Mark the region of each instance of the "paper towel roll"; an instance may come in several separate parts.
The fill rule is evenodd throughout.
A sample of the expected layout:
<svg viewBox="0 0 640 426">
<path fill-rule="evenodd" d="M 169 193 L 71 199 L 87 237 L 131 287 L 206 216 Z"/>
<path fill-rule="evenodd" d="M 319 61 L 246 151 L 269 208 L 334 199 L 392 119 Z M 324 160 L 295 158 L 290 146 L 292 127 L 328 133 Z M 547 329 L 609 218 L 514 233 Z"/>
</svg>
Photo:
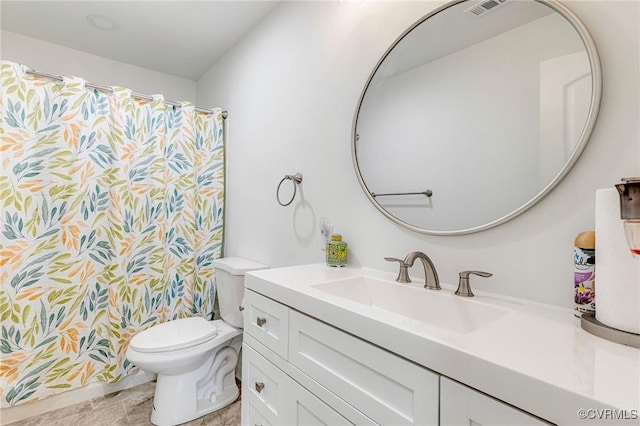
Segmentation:
<svg viewBox="0 0 640 426">
<path fill-rule="evenodd" d="M 615 188 L 601 189 L 596 191 L 596 283 L 596 318 L 604 324 L 619 330 L 640 334 L 640 259 L 633 257 L 626 242 L 623 225 L 620 215 L 619 195 Z"/>
</svg>

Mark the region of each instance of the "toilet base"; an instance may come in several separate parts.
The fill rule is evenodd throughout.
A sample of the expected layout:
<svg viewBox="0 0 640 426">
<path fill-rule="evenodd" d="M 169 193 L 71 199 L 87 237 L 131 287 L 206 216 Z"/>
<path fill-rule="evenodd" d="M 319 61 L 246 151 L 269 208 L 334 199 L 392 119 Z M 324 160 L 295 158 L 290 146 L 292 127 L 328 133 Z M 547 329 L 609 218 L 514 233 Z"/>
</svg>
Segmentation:
<svg viewBox="0 0 640 426">
<path fill-rule="evenodd" d="M 161 426 L 169 426 L 188 422 L 211 413 L 227 406 L 236 400 L 240 395 L 238 387 L 234 385 L 233 387 L 226 389 L 221 395 L 216 395 L 214 401 L 202 399 L 197 400 L 197 404 L 194 411 L 190 410 L 180 410 L 176 413 L 174 405 L 170 406 L 163 405 L 159 402 L 156 409 L 156 400 L 155 396 L 150 420 L 154 425 Z"/>
<path fill-rule="evenodd" d="M 239 391 L 235 378 L 235 369 L 241 344 L 242 337 L 239 330 L 232 329 L 233 337 L 227 340 L 208 354 L 208 360 L 200 367 L 195 370 L 185 374 L 171 375 L 158 374 L 150 422 L 158 426 L 172 426 L 191 421 L 227 406 L 239 397 Z"/>
</svg>

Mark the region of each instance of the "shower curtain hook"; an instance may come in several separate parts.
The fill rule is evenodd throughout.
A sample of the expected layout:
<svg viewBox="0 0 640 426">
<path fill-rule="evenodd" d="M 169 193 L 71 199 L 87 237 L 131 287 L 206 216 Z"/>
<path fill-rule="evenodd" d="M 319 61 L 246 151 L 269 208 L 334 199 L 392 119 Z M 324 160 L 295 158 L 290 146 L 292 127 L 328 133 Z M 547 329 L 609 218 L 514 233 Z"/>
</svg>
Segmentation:
<svg viewBox="0 0 640 426">
<path fill-rule="evenodd" d="M 297 191 L 297 185 L 302 183 L 303 178 L 302 174 L 299 172 L 294 175 L 286 175 L 280 182 L 277 187 L 276 194 L 276 198 L 278 203 L 282 206 L 287 206 L 291 204 L 295 198 Z M 294 189 L 293 194 L 291 198 L 287 203 L 283 203 L 280 199 L 280 194 L 279 196 L 281 186 L 285 180 L 291 180 L 294 185 Z"/>
</svg>

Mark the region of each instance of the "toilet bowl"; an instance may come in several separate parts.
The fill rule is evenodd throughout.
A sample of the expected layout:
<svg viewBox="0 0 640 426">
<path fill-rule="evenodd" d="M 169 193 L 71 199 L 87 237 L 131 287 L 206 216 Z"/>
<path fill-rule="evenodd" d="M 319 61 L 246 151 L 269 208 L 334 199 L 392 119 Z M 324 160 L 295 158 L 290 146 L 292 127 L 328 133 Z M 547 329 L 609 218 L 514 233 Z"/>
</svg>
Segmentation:
<svg viewBox="0 0 640 426">
<path fill-rule="evenodd" d="M 239 392 L 235 378 L 242 341 L 243 316 L 240 308 L 244 293 L 244 272 L 263 269 L 268 266 L 242 258 L 222 258 L 214 261 L 218 299 L 222 319 L 209 321 L 201 317 L 183 318 L 156 325 L 137 334 L 131 339 L 126 356 L 130 362 L 143 370 L 158 374 L 151 417 L 151 422 L 157 426 L 174 425 L 190 421 L 227 406 L 238 398 Z"/>
</svg>

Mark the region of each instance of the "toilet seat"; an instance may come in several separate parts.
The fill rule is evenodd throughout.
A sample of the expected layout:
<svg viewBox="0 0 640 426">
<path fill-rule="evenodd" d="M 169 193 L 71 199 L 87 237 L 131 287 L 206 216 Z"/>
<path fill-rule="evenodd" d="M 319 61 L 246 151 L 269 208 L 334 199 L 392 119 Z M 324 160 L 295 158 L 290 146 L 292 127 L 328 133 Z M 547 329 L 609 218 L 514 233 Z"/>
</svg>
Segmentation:
<svg viewBox="0 0 640 426">
<path fill-rule="evenodd" d="M 154 326 L 137 334 L 131 339 L 130 346 L 133 350 L 144 353 L 165 352 L 183 349 L 201 344 L 215 338 L 218 334 L 218 329 L 213 323 L 208 321 L 201 317 L 193 317 L 175 320 L 160 324 Z"/>
</svg>

